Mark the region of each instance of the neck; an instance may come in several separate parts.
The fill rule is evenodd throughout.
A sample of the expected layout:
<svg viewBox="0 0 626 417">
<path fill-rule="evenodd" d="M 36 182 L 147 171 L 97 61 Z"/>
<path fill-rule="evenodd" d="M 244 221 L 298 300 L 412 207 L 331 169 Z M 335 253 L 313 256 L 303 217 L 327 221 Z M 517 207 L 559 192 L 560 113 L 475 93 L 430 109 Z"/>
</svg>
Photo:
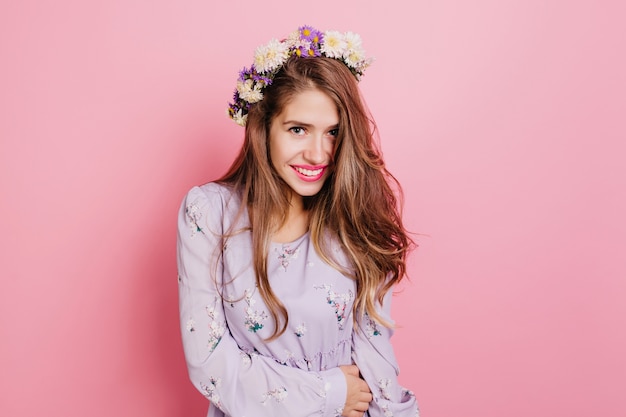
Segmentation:
<svg viewBox="0 0 626 417">
<path fill-rule="evenodd" d="M 292 191 L 290 198 L 290 205 L 289 209 L 288 218 L 293 217 L 301 216 L 304 211 L 305 213 L 303 197 L 293 192 Z"/>
<path fill-rule="evenodd" d="M 306 233 L 309 227 L 309 219 L 308 212 L 304 208 L 303 200 L 302 196 L 293 193 L 290 200 L 290 205 L 286 220 L 277 232 L 272 236 L 272 240 L 279 243 L 285 243 L 293 241 Z"/>
</svg>

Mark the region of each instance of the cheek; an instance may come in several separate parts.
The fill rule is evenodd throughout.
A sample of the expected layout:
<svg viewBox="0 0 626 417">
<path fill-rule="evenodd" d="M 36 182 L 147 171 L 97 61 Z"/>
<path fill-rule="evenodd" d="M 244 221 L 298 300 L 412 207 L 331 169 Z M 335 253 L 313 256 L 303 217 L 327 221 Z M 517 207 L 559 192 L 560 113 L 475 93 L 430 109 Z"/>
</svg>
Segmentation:
<svg viewBox="0 0 626 417">
<path fill-rule="evenodd" d="M 274 161 L 276 161 L 278 157 L 276 144 L 276 140 L 271 136 L 270 136 L 267 143 L 267 153 L 270 164 L 270 165 L 274 166 Z"/>
<path fill-rule="evenodd" d="M 335 162 L 337 159 L 339 155 L 339 142 L 336 140 L 334 140 L 329 143 L 326 153 L 327 152 L 330 157 L 331 161 Z"/>
<path fill-rule="evenodd" d="M 268 152 L 271 166 L 277 169 L 284 164 L 286 159 L 287 159 L 288 149 L 285 148 L 284 142 L 281 142 L 280 138 L 273 137 L 275 138 L 269 141 Z"/>
<path fill-rule="evenodd" d="M 336 140 L 327 140 L 324 144 L 324 152 L 330 156 L 332 160 L 333 159 L 336 152 Z"/>
</svg>

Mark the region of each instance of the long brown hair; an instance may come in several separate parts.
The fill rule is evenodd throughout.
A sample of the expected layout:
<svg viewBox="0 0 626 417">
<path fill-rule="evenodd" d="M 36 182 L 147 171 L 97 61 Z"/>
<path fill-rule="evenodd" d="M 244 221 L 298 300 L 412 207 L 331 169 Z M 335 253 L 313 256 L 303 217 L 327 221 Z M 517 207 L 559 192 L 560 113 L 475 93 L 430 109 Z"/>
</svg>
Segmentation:
<svg viewBox="0 0 626 417">
<path fill-rule="evenodd" d="M 403 226 L 398 198 L 402 197 L 400 185 L 386 169 L 375 140 L 375 124 L 365 108 L 354 76 L 344 64 L 334 59 L 322 57 L 312 58 L 291 57 L 275 76 L 272 84 L 266 88 L 263 100 L 250 106 L 247 120 L 244 143 L 237 157 L 227 172 L 218 182 L 231 185 L 242 193 L 242 209 L 248 207 L 253 241 L 253 265 L 260 294 L 268 306 L 276 327 L 269 341 L 281 335 L 286 329 L 288 322 L 287 310 L 271 289 L 267 273 L 267 256 L 272 234 L 287 220 L 290 190 L 271 165 L 268 148 L 270 123 L 298 93 L 312 89 L 317 89 L 327 94 L 336 104 L 339 114 L 339 132 L 335 143 L 334 167 L 320 192 L 314 196 L 304 198 L 305 207 L 309 212 L 311 238 L 315 248 L 322 258 L 345 274 L 356 280 L 357 292 L 353 311 L 355 315 L 365 313 L 382 324 L 389 325 L 376 313 L 375 302 L 382 303 L 383 297 L 406 274 L 406 257 L 412 242 Z M 331 254 L 327 240 L 329 235 L 334 237 L 343 248 L 351 265 L 350 271 L 340 267 Z"/>
</svg>

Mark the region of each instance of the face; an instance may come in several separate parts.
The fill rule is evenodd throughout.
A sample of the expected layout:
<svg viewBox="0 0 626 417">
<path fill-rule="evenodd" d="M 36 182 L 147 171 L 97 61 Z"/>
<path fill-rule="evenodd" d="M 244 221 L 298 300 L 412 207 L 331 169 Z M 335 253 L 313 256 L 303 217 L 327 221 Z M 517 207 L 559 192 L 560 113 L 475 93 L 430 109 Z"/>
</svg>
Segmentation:
<svg viewBox="0 0 626 417">
<path fill-rule="evenodd" d="M 269 147 L 272 164 L 280 176 L 289 186 L 296 196 L 312 196 L 318 193 L 322 187 L 332 167 L 332 158 L 335 140 L 339 129 L 339 116 L 337 107 L 328 95 L 316 89 L 311 89 L 297 94 L 272 121 L 270 128 Z"/>
</svg>

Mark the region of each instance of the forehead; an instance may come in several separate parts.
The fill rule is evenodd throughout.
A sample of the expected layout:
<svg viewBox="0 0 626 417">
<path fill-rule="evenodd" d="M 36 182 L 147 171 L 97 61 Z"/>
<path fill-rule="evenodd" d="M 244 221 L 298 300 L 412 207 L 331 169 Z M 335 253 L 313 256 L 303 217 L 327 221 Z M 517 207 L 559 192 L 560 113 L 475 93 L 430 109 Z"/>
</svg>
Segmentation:
<svg viewBox="0 0 626 417">
<path fill-rule="evenodd" d="M 328 126 L 337 124 L 339 121 L 339 113 L 336 105 L 329 95 L 318 89 L 310 89 L 295 94 L 285 105 L 282 111 L 276 118 L 283 123 L 291 121 L 295 121 L 312 125 L 321 125 Z"/>
</svg>

